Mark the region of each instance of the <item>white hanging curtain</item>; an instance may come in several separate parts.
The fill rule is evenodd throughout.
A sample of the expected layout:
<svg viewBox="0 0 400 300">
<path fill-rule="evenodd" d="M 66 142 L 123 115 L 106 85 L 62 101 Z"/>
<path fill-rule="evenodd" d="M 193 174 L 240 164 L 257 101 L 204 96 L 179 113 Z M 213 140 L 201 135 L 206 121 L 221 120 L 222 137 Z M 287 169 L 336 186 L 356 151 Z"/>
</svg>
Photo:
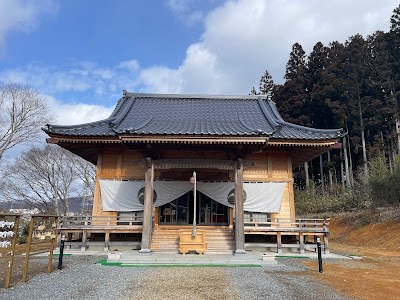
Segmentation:
<svg viewBox="0 0 400 300">
<path fill-rule="evenodd" d="M 168 203 L 176 199 L 185 194 L 193 189 L 193 185 L 188 182 L 184 181 L 154 181 L 154 189 L 157 194 L 157 198 L 155 203 L 155 207 L 158 207 Z"/>
<path fill-rule="evenodd" d="M 259 183 L 244 183 L 243 188 L 246 194 L 246 200 L 244 203 L 244 211 L 252 212 L 275 213 L 279 213 L 280 211 L 283 195 L 286 184 L 285 182 L 263 182 Z"/>
<path fill-rule="evenodd" d="M 129 211 L 139 211 L 143 210 L 143 205 L 139 201 L 137 196 L 141 188 L 144 187 L 144 181 L 123 181 L 103 180 L 99 180 L 101 192 L 103 211 L 118 211 L 122 212 Z"/>
<path fill-rule="evenodd" d="M 141 196 L 143 202 L 145 181 L 125 181 L 99 180 L 100 184 L 102 202 L 104 211 L 138 211 L 143 210 L 143 204 L 138 200 Z M 244 211 L 254 212 L 279 213 L 286 183 L 277 183 L 269 182 L 267 183 L 244 183 L 245 198 L 244 207 Z M 193 189 L 193 185 L 188 182 L 182 181 L 154 181 L 155 199 L 154 207 L 159 207 L 176 199 Z M 234 197 L 234 182 L 198 182 L 197 187 L 198 191 L 204 194 L 210 198 L 228 207 L 234 207 L 234 204 L 229 203 L 228 198 Z"/>
<path fill-rule="evenodd" d="M 230 192 L 234 193 L 234 186 L 235 186 L 233 182 L 198 182 L 197 185 L 197 190 L 217 202 L 229 207 L 233 208 L 235 206 L 228 202 L 228 197 L 230 193 Z"/>
</svg>

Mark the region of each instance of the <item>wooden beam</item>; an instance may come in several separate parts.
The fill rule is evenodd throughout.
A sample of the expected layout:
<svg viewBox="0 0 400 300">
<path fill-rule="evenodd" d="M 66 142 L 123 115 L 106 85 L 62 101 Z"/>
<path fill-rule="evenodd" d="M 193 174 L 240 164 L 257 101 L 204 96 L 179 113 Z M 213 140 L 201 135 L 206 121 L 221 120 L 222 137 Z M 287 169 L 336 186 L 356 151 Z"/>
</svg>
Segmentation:
<svg viewBox="0 0 400 300">
<path fill-rule="evenodd" d="M 235 170 L 236 166 L 234 161 L 230 160 L 224 160 L 202 159 L 159 159 L 153 161 L 153 168 L 156 169 L 208 169 L 231 170 Z M 137 160 L 132 163 L 141 167 L 146 167 L 147 159 L 145 160 Z M 255 163 L 250 161 L 242 162 L 243 167 L 250 167 L 255 165 Z"/>
<path fill-rule="evenodd" d="M 150 248 L 152 231 L 152 218 L 153 196 L 154 170 L 154 165 L 153 161 L 150 157 L 146 158 L 145 183 L 144 205 L 143 218 L 143 224 L 142 239 L 140 253 L 149 253 L 151 252 Z"/>
<path fill-rule="evenodd" d="M 243 199 L 243 162 L 241 158 L 236 161 L 235 176 L 235 239 L 236 247 L 235 254 L 245 254 L 244 239 L 244 222 Z"/>
</svg>

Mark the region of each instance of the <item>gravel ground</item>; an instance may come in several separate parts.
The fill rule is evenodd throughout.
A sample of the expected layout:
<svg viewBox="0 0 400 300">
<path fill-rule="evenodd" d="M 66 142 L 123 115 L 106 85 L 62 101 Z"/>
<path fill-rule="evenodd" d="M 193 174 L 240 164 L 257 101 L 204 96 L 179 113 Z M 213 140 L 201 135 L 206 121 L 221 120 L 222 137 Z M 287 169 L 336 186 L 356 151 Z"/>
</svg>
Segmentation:
<svg viewBox="0 0 400 300">
<path fill-rule="evenodd" d="M 278 259 L 278 265 L 264 268 L 237 268 L 227 269 L 228 276 L 231 278 L 231 286 L 237 289 L 240 295 L 240 299 L 270 299 L 279 300 L 312 299 L 343 300 L 348 298 L 340 295 L 330 288 L 316 281 L 311 277 L 306 275 L 307 268 L 295 259 Z"/>
<path fill-rule="evenodd" d="M 155 299 L 189 299 L 275 299 L 349 299 L 337 294 L 331 289 L 317 282 L 305 274 L 307 269 L 295 259 L 285 259 L 279 260 L 279 265 L 255 268 L 240 267 L 236 268 L 206 267 L 169 267 L 153 268 L 143 267 L 137 268 L 102 266 L 94 263 L 103 257 L 89 256 L 72 256 L 64 258 L 64 269 L 60 272 L 56 271 L 50 274 L 40 274 L 33 277 L 25 284 L 21 283 L 15 284 L 9 289 L 0 288 L 0 299 L 27 299 L 31 300 L 64 299 L 144 299 L 148 300 Z"/>
</svg>

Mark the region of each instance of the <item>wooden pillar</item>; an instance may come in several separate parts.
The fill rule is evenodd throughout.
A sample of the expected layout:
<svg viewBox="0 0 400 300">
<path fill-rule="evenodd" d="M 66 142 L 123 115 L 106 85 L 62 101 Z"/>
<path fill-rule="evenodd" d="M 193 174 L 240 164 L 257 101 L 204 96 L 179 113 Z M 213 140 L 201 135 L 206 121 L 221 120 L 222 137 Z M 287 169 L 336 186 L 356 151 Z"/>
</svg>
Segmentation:
<svg viewBox="0 0 400 300">
<path fill-rule="evenodd" d="M 235 239 L 236 247 L 235 254 L 245 254 L 244 243 L 244 219 L 243 200 L 244 202 L 243 195 L 243 163 L 242 159 L 238 159 L 236 163 L 235 174 Z"/>
<path fill-rule="evenodd" d="M 10 258 L 7 271 L 6 279 L 5 288 L 9 288 L 11 279 L 13 265 L 14 261 L 15 253 L 15 248 L 19 224 L 19 220 L 20 216 L 16 216 L 13 230 L 13 238 L 11 248 Z"/>
<path fill-rule="evenodd" d="M 233 228 L 233 210 L 234 212 L 233 208 L 229 208 L 229 228 Z"/>
<path fill-rule="evenodd" d="M 159 225 L 159 209 L 158 207 L 156 208 L 155 209 L 154 224 L 155 227 Z"/>
<path fill-rule="evenodd" d="M 32 238 L 34 223 L 35 221 L 33 216 L 31 216 L 31 218 L 29 228 L 28 238 L 26 246 L 26 253 L 24 267 L 23 272 L 22 281 L 25 282 L 27 281 L 27 277 L 29 262 L 30 251 L 32 242 Z"/>
<path fill-rule="evenodd" d="M 277 232 L 277 253 L 280 254 L 282 253 L 282 245 L 281 232 Z"/>
<path fill-rule="evenodd" d="M 145 183 L 144 206 L 143 216 L 142 235 L 142 239 L 140 253 L 151 253 L 150 249 L 152 230 L 152 218 L 153 196 L 154 169 L 154 165 L 152 159 L 149 157 L 146 158 Z"/>
<path fill-rule="evenodd" d="M 304 240 L 304 236 L 303 232 L 300 232 L 299 235 L 300 252 L 300 254 L 304 254 L 305 253 Z"/>
<path fill-rule="evenodd" d="M 110 233 L 110 231 L 108 230 L 106 230 L 105 235 L 105 242 L 104 251 L 108 251 L 109 249 Z"/>
<path fill-rule="evenodd" d="M 329 254 L 328 241 L 328 237 L 326 233 L 324 236 L 324 252 L 325 254 Z"/>
<path fill-rule="evenodd" d="M 49 252 L 48 268 L 47 272 L 50 273 L 51 273 L 52 269 L 52 264 L 54 248 L 56 242 L 57 228 L 58 221 L 58 217 L 56 217 L 54 218 L 54 222 L 53 224 L 52 221 L 49 217 L 49 222 L 52 223 L 52 230 L 51 240 Z"/>
<path fill-rule="evenodd" d="M 83 230 L 82 237 L 82 241 L 81 250 L 82 252 L 86 251 L 86 250 L 87 234 L 85 230 Z"/>
</svg>

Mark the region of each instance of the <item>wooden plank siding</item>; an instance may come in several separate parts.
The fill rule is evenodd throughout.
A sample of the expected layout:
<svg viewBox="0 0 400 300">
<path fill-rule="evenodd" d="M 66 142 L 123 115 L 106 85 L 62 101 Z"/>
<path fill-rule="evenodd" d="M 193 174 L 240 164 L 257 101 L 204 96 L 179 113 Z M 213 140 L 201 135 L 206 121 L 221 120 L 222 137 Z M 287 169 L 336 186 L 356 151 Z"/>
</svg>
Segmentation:
<svg viewBox="0 0 400 300">
<path fill-rule="evenodd" d="M 244 169 L 243 176 L 243 181 L 283 182 L 287 182 L 283 196 L 281 210 L 279 214 L 271 214 L 271 218 L 295 218 L 294 205 L 293 186 L 292 161 L 289 152 L 285 151 L 265 152 L 248 154 L 243 161 L 248 161 L 255 162 L 255 165 Z M 109 150 L 105 150 L 100 154 L 98 158 L 93 208 L 93 216 L 117 216 L 117 212 L 103 212 L 102 208 L 100 188 L 98 181 L 100 179 L 135 180 L 144 180 L 145 169 L 133 163 L 136 160 L 144 159 L 143 153 L 138 151 L 121 150 L 121 147 Z M 158 154 L 164 159 L 181 159 L 185 158 L 200 159 L 214 159 L 229 160 L 229 154 L 222 152 L 205 152 L 183 151 L 163 151 Z M 233 181 L 234 175 L 234 171 L 227 171 L 226 178 Z M 202 169 L 201 171 L 205 174 L 209 173 L 211 179 L 211 174 L 217 170 Z M 155 170 L 155 176 L 156 180 L 161 174 L 160 170 Z M 178 170 L 183 173 L 184 169 Z"/>
</svg>

